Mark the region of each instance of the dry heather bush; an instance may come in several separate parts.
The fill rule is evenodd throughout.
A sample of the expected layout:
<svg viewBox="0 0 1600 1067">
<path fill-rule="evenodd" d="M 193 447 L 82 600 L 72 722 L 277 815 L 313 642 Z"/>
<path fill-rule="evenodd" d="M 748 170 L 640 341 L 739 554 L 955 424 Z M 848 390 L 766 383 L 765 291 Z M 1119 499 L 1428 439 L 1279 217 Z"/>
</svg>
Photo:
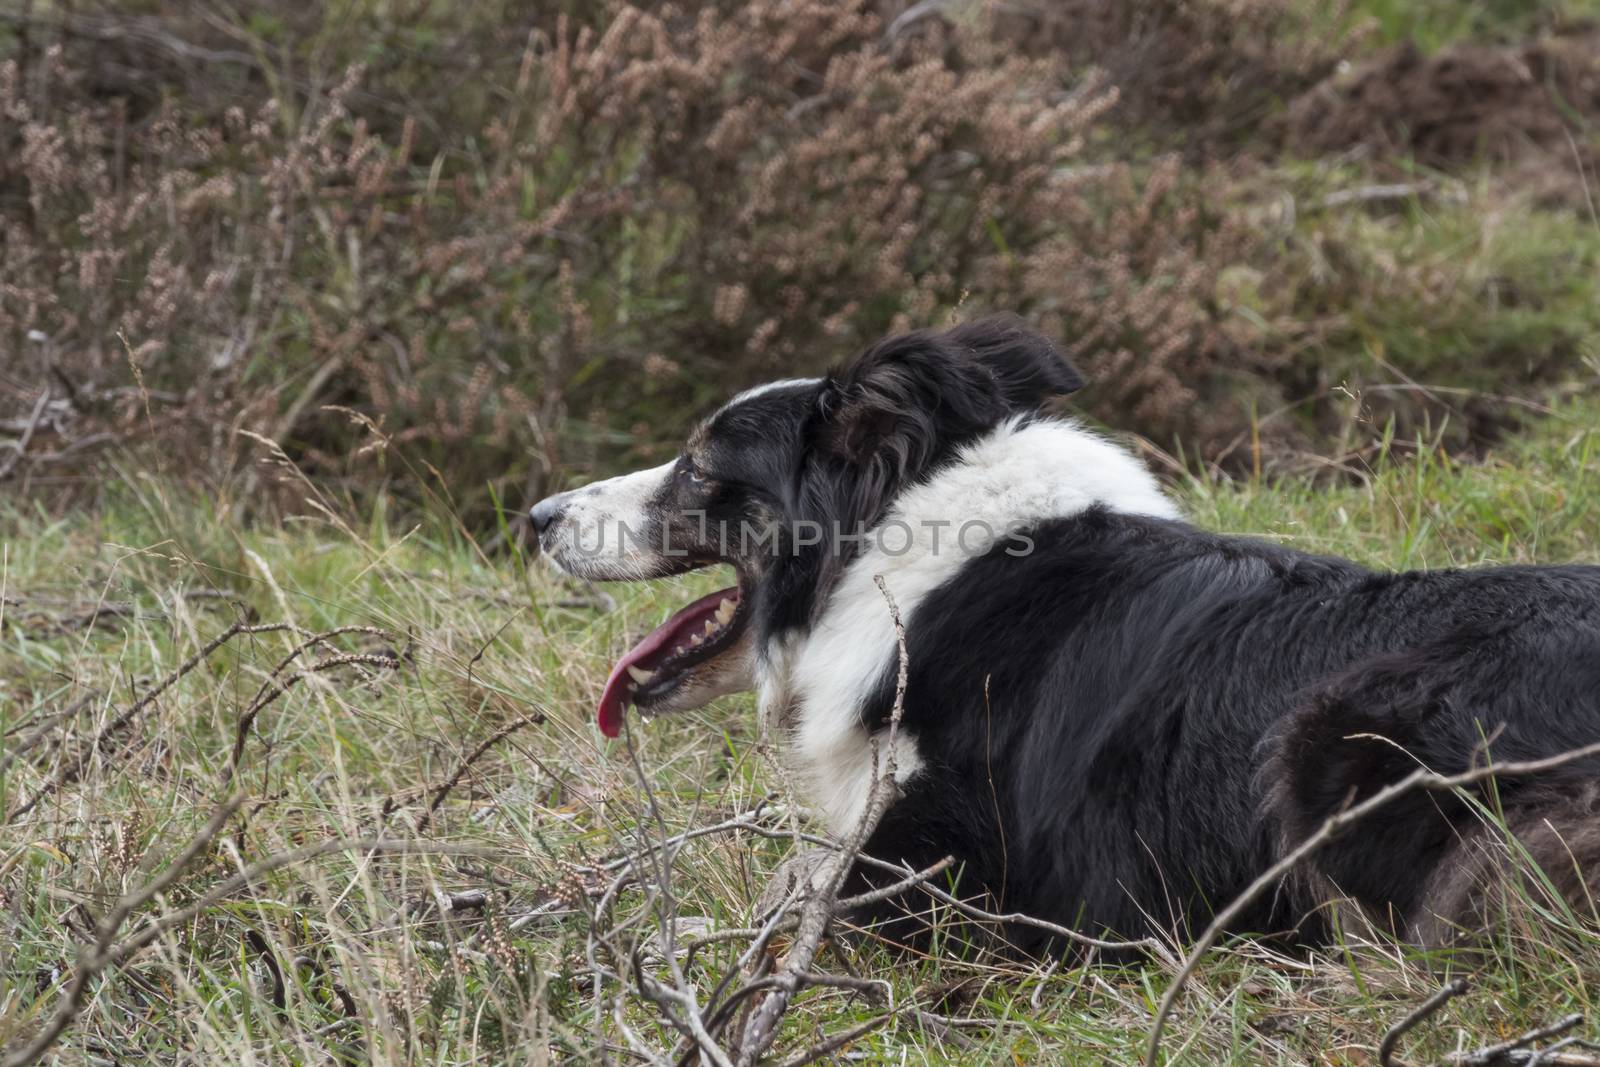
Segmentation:
<svg viewBox="0 0 1600 1067">
<path fill-rule="evenodd" d="M 29 63 L 11 60 L 0 85 L 13 151 L 0 164 L 8 236 L 0 336 L 23 356 L 6 383 L 18 424 L 47 389 L 38 425 L 46 461 L 91 442 L 151 433 L 231 464 L 240 427 L 273 439 L 316 475 L 370 479 L 383 459 L 324 405 L 362 410 L 460 489 L 526 466 L 528 450 L 581 467 L 631 441 L 615 432 L 649 424 L 646 443 L 673 436 L 687 414 L 738 382 L 833 361 L 885 331 L 939 321 L 961 304 L 1048 308 L 1092 369 L 1122 370 L 1132 352 L 1154 352 L 1133 374 L 1108 375 L 1100 398 L 1109 411 L 1126 398 L 1158 433 L 1183 388 L 1167 371 L 1185 337 L 1205 331 L 1194 297 L 1204 271 L 1167 215 L 1155 250 L 1152 209 L 1170 183 L 1163 173 L 1141 192 L 1122 170 L 1069 169 L 1115 94 L 1088 80 L 1065 92 L 1059 63 L 1009 56 L 982 21 L 887 23 L 868 6 L 814 2 L 618 8 L 603 27 L 564 17 L 530 25 L 521 61 L 475 136 L 448 137 L 450 114 L 411 114 L 396 124 L 353 69 L 329 91 L 249 96 L 249 77 L 219 116 L 217 95 L 107 94 L 94 58 L 110 47 L 100 23 L 64 26 L 68 43 Z M 587 425 L 567 425 L 568 409 L 588 412 Z"/>
<path fill-rule="evenodd" d="M 1028 314 L 1065 341 L 1096 383 L 1086 400 L 1095 414 L 1161 440 L 1215 453 L 1250 430 L 1251 411 L 1305 385 L 1281 320 L 1304 309 L 1292 288 L 1252 311 L 1245 331 L 1226 292 L 1240 265 L 1273 264 L 1281 234 L 1254 223 L 1262 183 L 1235 166 L 1130 161 L 1105 119 L 1116 92 L 1074 59 L 1145 55 L 1123 72 L 1135 119 L 1159 105 L 1174 123 L 1227 125 L 1322 62 L 1286 0 L 1104 6 L 1078 36 L 1026 54 L 1015 46 L 1018 5 L 921 6 L 816 0 L 560 8 L 519 0 L 466 16 L 420 0 L 402 7 L 259 4 L 240 10 L 171 0 L 157 17 L 90 5 L 0 24 L 0 351 L 0 432 L 28 447 L 0 455 L 0 473 L 37 490 L 81 491 L 84 463 L 108 444 L 147 441 L 190 473 L 219 480 L 266 437 L 321 483 L 369 492 L 403 459 L 439 493 L 480 526 L 492 521 L 485 484 L 516 500 L 569 473 L 647 460 L 713 400 L 749 381 L 821 368 L 887 331 L 1002 307 Z"/>
<path fill-rule="evenodd" d="M 237 427 L 272 437 L 319 474 L 371 475 L 347 458 L 354 437 L 319 408 L 338 403 L 373 414 L 394 441 L 411 442 L 455 484 L 473 486 L 541 452 L 608 439 L 561 426 L 568 402 L 579 403 L 600 427 L 626 427 L 782 365 L 830 359 L 895 323 L 925 318 L 960 299 L 968 264 L 1002 242 L 1028 243 L 1013 214 L 1073 151 L 1076 136 L 1110 101 L 1094 93 L 1047 101 L 1054 82 L 1040 62 L 992 58 L 959 64 L 943 40 L 919 33 L 896 45 L 871 12 L 819 2 L 650 11 L 622 6 L 603 29 L 563 18 L 531 29 L 520 65 L 476 136 L 443 134 L 454 115 L 361 115 L 357 69 L 325 93 L 243 88 L 219 116 L 214 96 L 103 94 L 105 34 L 64 25 L 65 46 L 9 59 L 0 78 L 5 147 L 0 172 L 6 231 L 0 335 L 14 359 L 5 383 L 15 425 L 35 430 L 34 470 L 90 442 L 149 432 L 217 457 L 231 457 Z M 420 129 L 444 138 L 431 156 L 418 147 Z M 156 79 L 183 66 L 151 64 Z"/>
<path fill-rule="evenodd" d="M 1332 71 L 1353 46 L 1360 32 L 1337 29 L 1345 23 L 1346 3 L 1319 5 L 1280 0 L 1130 0 L 1116 4 L 1095 0 L 1026 0 L 999 6 L 1002 37 L 1027 53 L 1065 56 L 1074 63 L 1099 65 L 1122 91 L 1121 119 L 1165 145 L 1181 144 L 1193 154 L 1215 154 L 1240 149 L 1260 151 L 1259 122 Z"/>
<path fill-rule="evenodd" d="M 1180 439 L 1210 455 L 1249 421 L 1253 397 L 1271 386 L 1273 369 L 1262 356 L 1252 357 L 1227 329 L 1227 309 L 1218 303 L 1219 270 L 1253 256 L 1260 236 L 1245 224 L 1240 204 L 1228 203 L 1246 186 L 1224 172 L 1186 172 L 1172 156 L 1143 170 L 1122 163 L 1095 171 L 1090 182 L 1063 180 L 1030 208 L 1042 220 L 1054 220 L 1056 230 L 1027 255 L 991 257 L 983 277 L 999 303 L 1027 307 L 1044 330 L 1062 339 L 1072 359 L 1089 371 L 1091 386 L 1085 398 L 1092 410 L 1114 424 L 1142 430 L 1168 444 Z"/>
</svg>

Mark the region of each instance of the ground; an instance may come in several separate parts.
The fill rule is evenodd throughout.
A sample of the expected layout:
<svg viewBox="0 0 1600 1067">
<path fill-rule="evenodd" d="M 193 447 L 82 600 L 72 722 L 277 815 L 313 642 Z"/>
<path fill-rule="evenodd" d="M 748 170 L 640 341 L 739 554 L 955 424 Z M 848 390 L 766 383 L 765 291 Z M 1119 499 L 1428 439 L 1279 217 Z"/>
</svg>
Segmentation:
<svg viewBox="0 0 1600 1067">
<path fill-rule="evenodd" d="M 662 975 L 660 898 L 626 887 L 611 906 L 592 895 L 640 843 L 747 814 L 776 833 L 725 832 L 691 840 L 676 852 L 669 883 L 682 934 L 740 926 L 791 845 L 784 832 L 805 825 L 744 696 L 630 731 L 632 748 L 599 736 L 591 712 L 612 658 L 637 634 L 713 576 L 596 590 L 566 582 L 516 551 L 514 534 L 474 539 L 442 500 L 419 525 L 389 522 L 383 504 L 355 507 L 305 487 L 301 515 L 278 525 L 236 526 L 230 493 L 202 500 L 159 473 L 118 477 L 101 512 L 60 518 L 0 503 L 0 727 L 6 740 L 0 780 L 0 1045 L 16 1050 L 56 1008 L 79 956 L 119 897 L 161 876 L 227 797 L 243 800 L 170 885 L 134 907 L 118 937 L 154 935 L 121 972 L 89 981 L 81 1010 L 50 1054 L 60 1063 L 187 1062 L 545 1063 L 630 1060 L 626 1040 L 667 1051 L 678 1041 L 648 1001 L 594 976 L 584 950 L 595 909 L 632 924 L 646 971 Z M 1594 924 L 1512 893 L 1485 956 L 1457 962 L 1354 936 L 1326 956 L 1288 958 L 1248 940 L 1224 944 L 1203 962 L 1167 1030 L 1167 1062 L 1368 1064 L 1385 1030 L 1452 975 L 1469 975 L 1473 988 L 1402 1042 L 1406 1062 L 1434 1062 L 1582 1011 L 1592 1032 L 1600 957 Z M 1152 452 L 1152 460 L 1197 523 L 1393 567 L 1600 559 L 1600 410 L 1590 402 L 1544 413 L 1525 435 L 1468 464 L 1426 441 L 1398 443 L 1372 468 L 1272 484 L 1212 479 Z M 824 952 L 818 967 L 885 983 L 886 1004 L 845 988 L 807 991 L 785 1022 L 773 1063 L 891 1008 L 895 1016 L 836 1055 L 848 1061 L 909 1063 L 1127 1063 L 1142 1055 L 1154 1007 L 1173 977 L 1170 965 L 1024 967 L 973 958 L 951 943 L 935 958 L 899 959 L 881 946 L 852 942 Z M 705 948 L 686 972 L 704 1001 L 743 941 Z M 233 624 L 299 628 L 238 633 L 152 699 L 153 688 Z M 284 662 L 314 632 L 350 628 Z"/>
</svg>

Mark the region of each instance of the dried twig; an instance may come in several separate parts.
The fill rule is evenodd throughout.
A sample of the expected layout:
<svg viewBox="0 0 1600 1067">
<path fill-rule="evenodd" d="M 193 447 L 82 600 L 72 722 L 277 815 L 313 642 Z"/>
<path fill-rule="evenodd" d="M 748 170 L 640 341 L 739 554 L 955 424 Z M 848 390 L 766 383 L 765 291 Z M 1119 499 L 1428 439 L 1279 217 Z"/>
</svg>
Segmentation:
<svg viewBox="0 0 1600 1067">
<path fill-rule="evenodd" d="M 309 634 L 289 651 L 269 672 L 269 678 L 280 673 L 308 650 L 319 645 L 328 645 L 334 637 L 352 634 L 359 634 L 376 637 L 388 642 L 394 642 L 394 635 L 388 631 L 377 627 L 362 625 L 347 625 Z M 308 632 L 296 628 L 294 632 L 303 633 Z"/>
<path fill-rule="evenodd" d="M 16 761 L 43 742 L 60 724 L 73 718 L 100 695 L 92 691 L 58 711 L 45 717 L 27 736 L 14 743 L 6 741 L 7 752 L 0 756 L 0 776 L 4 775 Z"/>
<path fill-rule="evenodd" d="M 764 798 L 751 811 L 710 826 L 695 828 L 654 843 L 645 843 L 641 849 L 652 853 L 664 849 L 675 849 L 685 842 L 702 837 L 745 829 L 757 829 L 757 820 L 767 809 L 767 803 Z M 637 855 L 627 855 L 605 861 L 601 866 L 601 870 L 613 872 L 632 867 L 637 860 Z M 787 839 L 792 836 L 787 830 L 777 835 Z"/>
<path fill-rule="evenodd" d="M 891 884 L 836 901 L 837 909 L 844 912 L 894 898 L 928 882 L 954 865 L 955 856 L 947 855 L 932 865 L 909 875 Z"/>
<path fill-rule="evenodd" d="M 238 635 L 294 631 L 298 628 L 285 623 L 255 625 L 236 622 L 206 644 L 143 696 L 134 702 L 96 735 L 94 739 L 51 780 L 47 782 L 27 800 L 7 814 L 4 821 L 8 824 L 14 822 L 58 789 L 75 781 L 95 752 L 103 750 L 108 741 L 122 731 L 170 687 L 193 670 L 211 654 Z"/>
<path fill-rule="evenodd" d="M 720 1067 L 732 1067 L 732 1061 L 709 1029 L 694 986 L 686 979 L 675 948 L 677 908 L 671 885 L 672 858 L 665 847 L 648 847 L 642 843 L 633 861 L 612 879 L 596 906 L 585 951 L 595 977 L 596 1021 L 605 1017 L 600 1005 L 602 980 L 615 977 L 599 963 L 598 952 L 602 947 L 611 959 L 628 963 L 638 994 L 656 1005 L 661 1018 L 706 1059 Z M 656 914 L 660 930 L 661 956 L 671 980 L 670 986 L 646 972 L 637 941 L 625 945 L 623 938 L 633 922 L 606 925 L 603 921 L 623 886 L 630 883 L 647 861 L 654 867 L 649 910 Z M 640 821 L 641 831 L 646 825 L 658 828 L 664 841 L 667 836 L 655 794 L 644 771 L 630 729 L 625 736 L 626 751 L 645 798 L 649 818 Z M 638 1054 L 656 1060 L 624 1025 L 619 1004 L 612 1016 Z"/>
<path fill-rule="evenodd" d="M 898 1015 L 900 1011 L 892 1010 L 875 1016 L 856 1026 L 829 1037 L 792 1058 L 783 1062 L 782 1067 L 802 1067 L 830 1055 L 881 1026 Z"/>
<path fill-rule="evenodd" d="M 776 1038 L 777 1026 L 802 985 L 838 906 L 837 894 L 867 840 L 896 796 L 896 745 L 899 725 L 903 716 L 909 664 L 904 625 L 896 603 L 881 574 L 873 578 L 887 604 L 898 642 L 898 669 L 895 693 L 887 728 L 885 750 L 881 760 L 873 753 L 873 778 L 869 789 L 867 805 L 844 846 L 819 869 L 820 884 L 803 905 L 795 937 L 772 991 L 753 1013 L 740 1040 L 739 1067 L 751 1067 L 766 1051 Z"/>
<path fill-rule="evenodd" d="M 94 943 L 80 953 L 78 964 L 58 1000 L 55 1010 L 35 1037 L 7 1056 L 4 1067 L 22 1067 L 35 1061 L 51 1048 L 78 1013 L 86 996 L 90 979 L 116 960 L 112 945 L 123 924 L 132 913 L 172 885 L 192 860 L 206 848 L 244 800 L 244 794 L 239 794 L 219 804 L 206 824 L 175 856 L 164 871 L 139 889 L 120 898 L 98 926 Z"/>
<path fill-rule="evenodd" d="M 22 430 L 18 440 L 14 442 L 4 442 L 14 450 L 0 465 L 0 481 L 4 481 L 11 473 L 23 457 L 51 398 L 50 390 L 46 388 L 42 392 Z"/>
<path fill-rule="evenodd" d="M 989 911 L 923 881 L 919 888 L 936 899 L 973 918 L 995 923 L 1029 926 L 1088 948 L 1119 952 L 1130 951 L 1146 952 L 1176 969 L 1178 962 L 1168 945 L 1155 937 L 1124 940 L 1096 938 L 1074 929 L 1020 912 L 1000 913 Z M 777 830 L 740 817 L 715 827 L 703 828 L 705 832 L 742 830 L 767 838 L 797 841 L 833 850 L 842 850 L 846 845 L 835 840 L 802 831 Z M 862 853 L 857 856 L 857 862 L 888 872 L 903 875 L 910 873 L 905 866 Z M 698 832 L 682 836 L 701 836 Z"/>
<path fill-rule="evenodd" d="M 269 677 L 238 719 L 233 748 L 221 776 L 225 785 L 237 771 L 253 722 L 264 708 L 298 683 L 309 677 L 341 666 L 364 665 L 396 670 L 402 663 L 396 655 L 387 653 L 343 653 L 330 656 L 308 667 L 285 676 Z"/>
<path fill-rule="evenodd" d="M 1468 1053 L 1458 1053 L 1449 1057 L 1449 1062 L 1457 1067 L 1520 1067 L 1526 1065 L 1544 1064 L 1553 1067 L 1558 1064 L 1575 1064 L 1592 1065 L 1598 1062 L 1594 1057 L 1560 1053 L 1563 1049 L 1579 1047 L 1594 1049 L 1595 1044 L 1576 1037 L 1567 1038 L 1543 1049 L 1533 1049 L 1532 1045 L 1564 1035 L 1583 1023 L 1583 1013 L 1572 1013 L 1551 1024 L 1536 1028 L 1514 1039 Z"/>
<path fill-rule="evenodd" d="M 502 740 L 526 725 L 542 725 L 546 720 L 545 714 L 536 711 L 504 725 L 488 737 L 463 759 L 454 772 L 434 793 L 427 809 L 419 819 L 417 825 L 418 834 L 424 832 L 430 824 L 434 814 L 443 803 L 451 791 L 461 780 L 476 761 Z"/>
<path fill-rule="evenodd" d="M 1087 948 L 1110 951 L 1136 951 L 1147 952 L 1159 961 L 1176 968 L 1177 962 L 1168 946 L 1156 937 L 1128 940 L 1104 939 L 1096 938 L 1065 926 L 1019 912 L 1003 913 L 992 912 L 953 895 L 925 881 L 919 888 L 941 902 L 973 918 L 998 924 L 1012 924 L 1032 927 Z M 904 867 L 886 862 L 871 856 L 861 855 L 859 861 L 886 871 L 904 871 Z"/>
<path fill-rule="evenodd" d="M 1448 1055 L 1446 1062 L 1457 1067 L 1600 1067 L 1600 1058 L 1568 1050 L 1600 1048 L 1593 1043 L 1578 1037 L 1567 1037 L 1541 1049 L 1532 1048 L 1538 1043 L 1560 1037 L 1582 1024 L 1584 1017 L 1581 1013 L 1572 1013 L 1550 1024 L 1533 1029 L 1516 1038 L 1469 1052 L 1458 1052 Z M 1466 993 L 1469 985 L 1464 979 L 1458 978 L 1448 983 L 1421 1003 L 1387 1031 L 1378 1048 L 1380 1067 L 1407 1067 L 1395 1054 L 1400 1039 L 1422 1022 L 1434 1016 L 1450 1001 Z"/>
<path fill-rule="evenodd" d="M 929 867 L 909 875 L 892 884 L 837 900 L 837 911 L 845 912 L 895 897 L 927 882 L 954 864 L 954 856 L 946 856 Z M 792 931 L 797 926 L 798 918 L 786 915 L 786 909 L 779 909 L 780 922 L 761 927 L 726 928 L 686 940 L 683 944 L 687 959 L 702 947 L 736 940 L 749 940 Z"/>
<path fill-rule="evenodd" d="M 30 598 L 10 601 L 26 613 L 44 617 L 49 625 L 61 632 L 71 632 L 92 627 L 104 622 L 137 616 L 141 607 L 137 603 L 121 601 L 103 601 L 86 606 L 82 601 L 57 601 Z M 179 591 L 172 594 L 185 600 L 227 600 L 235 595 L 227 590 L 203 588 Z M 45 613 L 47 607 L 70 607 L 79 609 L 74 613 L 52 617 Z"/>
<path fill-rule="evenodd" d="M 1458 789 L 1494 777 L 1524 776 L 1544 772 L 1584 758 L 1600 755 L 1599 742 L 1540 759 L 1499 764 L 1489 763 L 1455 775 L 1444 775 L 1422 768 L 1325 820 L 1317 830 L 1260 875 L 1231 903 L 1220 911 L 1190 950 L 1179 972 L 1162 997 L 1150 1029 L 1145 1058 L 1146 1067 L 1156 1067 L 1163 1030 L 1177 1000 L 1202 958 L 1236 919 L 1250 905 L 1301 862 L 1329 843 L 1337 833 L 1414 790 L 1442 791 Z"/>
<path fill-rule="evenodd" d="M 328 840 L 267 857 L 217 884 L 188 905 L 157 917 L 118 943 L 112 940 L 132 912 L 168 889 L 217 834 L 244 799 L 242 793 L 218 806 L 207 826 L 191 840 L 162 873 L 140 889 L 123 897 L 100 925 L 95 945 L 85 951 L 44 1028 L 29 1043 L 6 1056 L 2 1067 L 28 1067 L 50 1049 L 80 1009 L 90 980 L 109 967 L 121 967 L 168 931 L 184 925 L 270 872 L 333 853 L 346 851 L 370 853 L 453 854 L 490 857 L 493 853 L 481 848 L 387 839 Z"/>
<path fill-rule="evenodd" d="M 1368 184 L 1329 193 L 1320 200 L 1321 208 L 1329 209 L 1349 204 L 1361 204 L 1417 198 L 1435 191 L 1435 184 L 1428 181 L 1382 184 Z"/>
<path fill-rule="evenodd" d="M 1449 1001 L 1465 993 L 1469 987 L 1465 979 L 1456 978 L 1445 985 L 1425 1000 L 1389 1029 L 1380 1043 L 1378 1051 L 1380 1067 L 1402 1067 L 1393 1057 L 1400 1039 L 1420 1023 L 1434 1015 Z"/>
</svg>

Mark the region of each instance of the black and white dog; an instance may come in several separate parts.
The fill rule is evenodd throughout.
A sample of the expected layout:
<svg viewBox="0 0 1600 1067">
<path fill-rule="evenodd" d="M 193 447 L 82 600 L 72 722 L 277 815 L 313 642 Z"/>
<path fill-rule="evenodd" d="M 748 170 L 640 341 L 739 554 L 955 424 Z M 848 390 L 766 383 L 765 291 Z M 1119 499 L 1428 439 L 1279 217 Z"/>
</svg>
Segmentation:
<svg viewBox="0 0 1600 1067">
<path fill-rule="evenodd" d="M 622 657 L 600 698 L 599 728 L 614 737 L 630 703 L 648 715 L 698 707 L 723 694 L 753 689 L 813 805 L 839 835 L 854 828 L 884 756 L 899 663 L 895 630 L 875 575 L 896 598 L 908 633 L 909 679 L 893 759 L 899 793 L 865 852 L 921 868 L 950 853 L 962 863 L 961 890 L 1089 932 L 1182 934 L 1220 907 L 1330 815 L 1422 766 L 1453 774 L 1475 763 L 1544 757 L 1600 740 L 1600 567 L 1524 567 L 1393 574 L 1189 526 L 1140 463 L 1118 446 L 1045 408 L 1082 381 L 1050 343 L 1008 318 L 886 339 L 825 378 L 782 381 L 741 394 L 700 425 L 676 461 L 543 500 L 531 512 L 543 549 L 562 569 L 591 580 L 637 580 L 731 563 L 738 585 L 689 605 Z M 1600 874 L 1600 761 L 1585 759 L 1534 778 L 1502 778 L 1474 794 L 1409 793 L 1330 846 L 1238 923 L 1241 929 L 1321 935 L 1320 903 L 1350 898 L 1383 927 L 1429 944 L 1479 922 L 1486 886 L 1508 854 L 1488 806 L 1560 893 L 1592 916 Z M 1019 929 L 1006 934 L 1025 951 L 1047 948 Z"/>
</svg>

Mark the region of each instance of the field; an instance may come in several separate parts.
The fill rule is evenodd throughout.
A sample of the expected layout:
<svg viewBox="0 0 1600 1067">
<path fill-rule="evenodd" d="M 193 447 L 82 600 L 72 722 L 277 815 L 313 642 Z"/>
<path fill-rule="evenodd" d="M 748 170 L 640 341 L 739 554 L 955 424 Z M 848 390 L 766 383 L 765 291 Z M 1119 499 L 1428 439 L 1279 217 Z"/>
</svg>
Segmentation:
<svg viewBox="0 0 1600 1067">
<path fill-rule="evenodd" d="M 0 725 L 7 740 L 0 801 L 6 813 L 0 1031 L 14 1048 L 60 1005 L 63 985 L 119 898 L 168 873 L 171 882 L 140 898 L 110 941 L 146 947 L 85 987 L 81 1009 L 52 1054 L 58 1062 L 341 1062 L 518 1063 L 628 1061 L 626 1029 L 644 1049 L 667 1051 L 678 1041 L 652 1004 L 609 977 L 596 982 L 589 931 L 599 921 L 621 925 L 647 973 L 665 974 L 659 946 L 670 900 L 679 939 L 742 926 L 800 822 L 748 697 L 632 729 L 621 743 L 600 738 L 590 713 L 613 654 L 705 579 L 580 589 L 512 550 L 475 540 L 441 508 L 414 525 L 387 522 L 382 505 L 364 517 L 304 486 L 310 506 L 297 522 L 244 528 L 229 522 L 230 496 L 202 499 L 155 475 L 125 472 L 100 513 L 54 518 L 10 504 L 0 582 Z M 1383 1032 L 1451 975 L 1470 974 L 1472 990 L 1406 1040 L 1408 1063 L 1492 1043 L 1580 1011 L 1593 1018 L 1600 967 L 1593 917 L 1561 914 L 1530 893 L 1506 899 L 1503 925 L 1484 958 L 1452 962 L 1353 934 L 1335 952 L 1307 958 L 1281 955 L 1247 939 L 1222 946 L 1206 959 L 1168 1027 L 1169 1062 L 1372 1064 Z M 1576 559 L 1600 562 L 1600 411 L 1580 403 L 1544 414 L 1525 438 L 1482 463 L 1462 464 L 1425 440 L 1339 489 L 1299 480 L 1270 485 L 1167 471 L 1196 522 L 1397 567 Z M 864 1063 L 1131 1062 L 1142 1054 L 1154 1004 L 1172 978 L 1171 964 L 1021 968 L 947 951 L 909 964 L 868 942 L 829 949 L 818 967 L 883 983 L 878 990 L 817 989 L 803 995 L 784 1026 L 775 1063 L 887 1010 L 893 1016 L 839 1055 Z M 674 850 L 665 898 L 655 875 L 598 901 L 622 860 L 654 841 L 743 815 L 769 831 L 712 833 Z M 686 976 L 705 1003 L 742 941 L 703 948 Z M 246 799 L 207 837 L 200 832 L 235 793 Z M 235 623 L 247 628 L 190 665 Z M 172 859 L 194 840 L 202 844 L 180 871 Z"/>
<path fill-rule="evenodd" d="M 670 457 L 687 426 L 738 387 L 823 369 L 889 332 L 1011 310 L 1061 343 L 1090 381 L 1073 408 L 1132 441 L 1198 524 L 1399 569 L 1600 558 L 1600 0 L 712 0 L 587 3 L 571 0 L 28 0 L 0 7 L 0 1064 L 692 1063 L 695 1043 L 731 1048 L 766 968 L 805 939 L 756 936 L 766 890 L 819 840 L 747 695 L 602 738 L 593 710 L 615 656 L 714 575 L 617 588 L 575 584 L 530 555 L 524 509 L 547 492 Z M 1491 1049 L 1543 1027 L 1600 1041 L 1600 914 L 1551 902 L 1542 872 L 1524 868 L 1496 906 L 1497 932 L 1476 955 L 1425 956 L 1354 925 L 1318 956 L 1243 937 L 1205 951 L 1162 1027 L 1161 1063 L 1522 1066 L 1531 1046 Z M 1128 963 L 1083 957 L 1025 967 L 976 952 L 941 903 L 937 952 L 908 956 L 860 936 L 829 941 L 761 1063 L 1139 1063 L 1195 930 Z M 1384 1036 L 1454 978 L 1470 985 L 1390 1043 Z M 1600 1064 L 1571 1045 L 1545 1067 Z"/>
</svg>

